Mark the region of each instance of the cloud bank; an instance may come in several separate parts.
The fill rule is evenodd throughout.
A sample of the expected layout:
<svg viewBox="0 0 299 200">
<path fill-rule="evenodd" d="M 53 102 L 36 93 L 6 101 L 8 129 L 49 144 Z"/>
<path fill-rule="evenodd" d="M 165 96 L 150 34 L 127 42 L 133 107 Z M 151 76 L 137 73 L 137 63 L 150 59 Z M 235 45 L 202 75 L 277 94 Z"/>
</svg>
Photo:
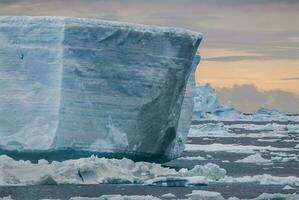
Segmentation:
<svg viewBox="0 0 299 200">
<path fill-rule="evenodd" d="M 217 92 L 220 100 L 223 102 L 231 102 L 235 107 L 237 109 L 244 112 L 252 112 L 256 110 L 262 106 L 268 108 L 274 108 L 279 110 L 283 112 L 299 113 L 299 97 L 291 93 L 279 90 L 262 91 L 258 90 L 254 85 L 247 84 L 249 85 L 236 85 L 230 88 L 217 88 Z"/>
</svg>

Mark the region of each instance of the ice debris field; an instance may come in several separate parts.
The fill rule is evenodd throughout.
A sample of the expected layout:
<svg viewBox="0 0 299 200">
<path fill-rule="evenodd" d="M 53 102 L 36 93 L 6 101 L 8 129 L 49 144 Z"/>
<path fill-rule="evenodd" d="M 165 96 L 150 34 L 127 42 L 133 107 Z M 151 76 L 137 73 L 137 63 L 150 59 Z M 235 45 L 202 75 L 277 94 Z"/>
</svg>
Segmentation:
<svg viewBox="0 0 299 200">
<path fill-rule="evenodd" d="M 160 196 L 162 197 L 160 198 L 149 195 L 130 195 L 132 196 L 124 195 L 103 195 L 99 197 L 73 197 L 68 200 L 153 200 L 172 199 L 176 199 L 176 195 L 175 195 L 171 193 L 167 193 Z M 180 200 L 226 200 L 222 195 L 220 193 L 216 192 L 197 190 L 193 190 L 192 193 L 184 195 L 186 196 Z M 288 200 L 298 200 L 299 196 L 295 194 L 289 195 L 285 194 L 271 194 L 265 193 L 261 195 L 260 194 L 257 198 L 251 199 L 242 199 L 243 200 L 279 200 L 283 199 Z M 8 197 L 0 198 L 0 200 L 15 200 L 9 196 Z M 231 197 L 227 199 L 228 200 L 242 200 L 240 199 L 235 197 Z M 50 200 L 60 200 L 58 199 L 47 199 Z"/>
</svg>

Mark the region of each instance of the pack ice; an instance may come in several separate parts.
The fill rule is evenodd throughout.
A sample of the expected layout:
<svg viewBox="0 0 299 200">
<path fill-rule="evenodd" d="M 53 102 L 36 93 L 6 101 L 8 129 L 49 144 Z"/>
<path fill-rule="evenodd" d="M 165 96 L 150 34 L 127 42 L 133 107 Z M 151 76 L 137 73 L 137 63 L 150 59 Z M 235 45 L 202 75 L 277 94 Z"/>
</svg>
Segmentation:
<svg viewBox="0 0 299 200">
<path fill-rule="evenodd" d="M 173 158 L 178 156 L 182 152 L 190 124 L 193 106 L 194 70 L 200 59 L 196 54 L 202 35 L 198 33 L 182 29 L 111 22 L 92 19 L 85 19 L 61 17 L 9 17 L 0 17 L 0 123 L 0 147 L 7 151 L 48 151 L 69 149 L 108 153 L 122 153 L 130 155 L 155 155 Z"/>
</svg>

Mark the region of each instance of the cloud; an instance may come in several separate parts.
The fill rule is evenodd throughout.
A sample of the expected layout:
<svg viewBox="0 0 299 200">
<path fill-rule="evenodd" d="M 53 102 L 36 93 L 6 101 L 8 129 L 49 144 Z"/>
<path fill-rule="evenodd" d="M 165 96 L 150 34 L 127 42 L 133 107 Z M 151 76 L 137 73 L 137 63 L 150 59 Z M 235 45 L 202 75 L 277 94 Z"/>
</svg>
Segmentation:
<svg viewBox="0 0 299 200">
<path fill-rule="evenodd" d="M 247 84 L 249 85 L 235 85 L 229 88 L 217 88 L 217 92 L 220 100 L 223 102 L 230 102 L 239 110 L 245 112 L 252 112 L 256 110 L 261 107 L 272 108 L 278 109 L 283 112 L 292 112 L 299 113 L 299 97 L 289 92 L 278 90 L 262 91 L 258 90 L 254 85 Z"/>
<path fill-rule="evenodd" d="M 263 56 L 220 56 L 218 57 L 214 57 L 204 58 L 203 56 L 203 60 L 212 61 L 225 62 L 229 62 L 245 60 L 261 60 L 266 58 Z"/>
<path fill-rule="evenodd" d="M 185 1 L 177 0 L 165 0 L 161 1 L 157 0 L 114 0 L 112 1 L 100 0 L 0 0 L 0 15 L 59 15 L 83 17 L 89 17 L 113 20 L 150 24 L 183 27 L 202 32 L 204 36 L 203 47 L 214 48 L 226 48 L 238 50 L 244 50 L 266 55 L 263 59 L 294 59 L 299 58 L 299 54 L 298 43 L 294 42 L 298 38 L 299 28 L 293 19 L 298 19 L 299 0 L 225 0 L 189 0 Z M 228 60 L 233 61 L 247 59 L 253 60 L 255 57 L 229 57 L 227 58 L 215 58 L 215 59 L 224 61 Z"/>
<path fill-rule="evenodd" d="M 290 77 L 288 78 L 287 78 L 280 79 L 286 81 L 299 80 L 299 77 Z"/>
</svg>

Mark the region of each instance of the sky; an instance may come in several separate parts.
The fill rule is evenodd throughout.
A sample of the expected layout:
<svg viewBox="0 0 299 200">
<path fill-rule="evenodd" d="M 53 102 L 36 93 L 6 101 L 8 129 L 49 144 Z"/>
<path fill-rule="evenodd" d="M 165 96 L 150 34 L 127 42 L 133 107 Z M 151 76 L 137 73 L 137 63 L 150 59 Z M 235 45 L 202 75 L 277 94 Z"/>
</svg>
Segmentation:
<svg viewBox="0 0 299 200">
<path fill-rule="evenodd" d="M 293 0 L 183 0 L 79 0 L 0 0 L 0 15 L 56 15 L 65 16 L 88 17 L 110 20 L 124 21 L 136 23 L 181 27 L 201 32 L 204 38 L 200 48 L 200 52 L 202 59 L 196 71 L 196 81 L 202 84 L 209 83 L 216 89 L 222 102 L 230 102 L 242 111 L 251 112 L 260 107 L 276 108 L 286 112 L 299 112 L 299 0 Z"/>
</svg>

